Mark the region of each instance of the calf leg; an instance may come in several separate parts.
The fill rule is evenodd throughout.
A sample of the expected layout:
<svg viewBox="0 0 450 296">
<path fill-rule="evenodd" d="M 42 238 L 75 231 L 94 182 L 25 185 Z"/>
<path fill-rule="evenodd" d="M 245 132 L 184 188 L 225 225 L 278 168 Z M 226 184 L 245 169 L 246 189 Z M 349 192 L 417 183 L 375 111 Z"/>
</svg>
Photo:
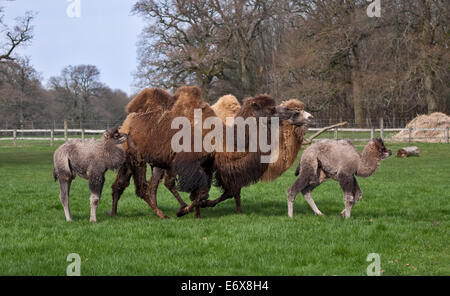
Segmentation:
<svg viewBox="0 0 450 296">
<path fill-rule="evenodd" d="M 302 195 L 303 193 L 305 199 L 312 209 L 316 215 L 321 216 L 323 216 L 322 212 L 319 210 L 314 201 L 312 198 L 312 193 L 313 189 L 317 186 L 313 185 L 309 185 L 302 191 Z"/>
<path fill-rule="evenodd" d="M 89 188 L 91 192 L 90 201 L 91 210 L 90 213 L 90 222 L 96 222 L 96 216 L 98 205 L 100 201 L 102 190 L 104 183 L 105 180 L 104 175 L 93 175 L 89 177 Z"/>
<path fill-rule="evenodd" d="M 71 179 L 65 180 L 59 179 L 60 189 L 60 198 L 64 211 L 66 219 L 66 221 L 72 221 L 72 219 L 70 211 L 70 193 Z"/>
<path fill-rule="evenodd" d="M 353 195 L 353 199 L 352 203 L 351 208 L 359 201 L 361 200 L 362 196 L 362 192 L 357 182 L 355 177 L 353 177 L 354 181 L 354 186 L 352 191 Z M 345 208 L 340 214 L 341 216 L 345 216 L 345 210 L 346 212 Z"/>
<path fill-rule="evenodd" d="M 341 187 L 344 193 L 344 199 L 345 209 L 341 212 L 341 216 L 345 217 L 346 219 L 350 218 L 351 214 L 351 209 L 354 203 L 354 195 L 355 181 L 356 181 L 353 176 L 348 177 L 346 176 L 342 176 L 338 178 Z"/>
<path fill-rule="evenodd" d="M 294 203 L 296 196 L 306 188 L 309 182 L 309 178 L 307 178 L 304 174 L 300 173 L 300 175 L 296 180 L 287 190 L 288 211 L 288 216 L 292 218 L 293 218 L 294 207 Z"/>
<path fill-rule="evenodd" d="M 119 170 L 118 174 L 115 181 L 112 186 L 112 197 L 113 199 L 112 210 L 110 214 L 112 216 L 116 216 L 117 214 L 117 210 L 118 202 L 125 189 L 129 186 L 132 173 L 128 163 L 125 163 Z"/>
</svg>

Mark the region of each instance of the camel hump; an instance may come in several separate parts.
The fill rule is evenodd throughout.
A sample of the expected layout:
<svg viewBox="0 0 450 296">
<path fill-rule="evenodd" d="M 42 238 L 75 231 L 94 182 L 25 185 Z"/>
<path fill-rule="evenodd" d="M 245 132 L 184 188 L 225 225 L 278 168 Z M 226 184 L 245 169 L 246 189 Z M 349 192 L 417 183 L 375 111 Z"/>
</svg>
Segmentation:
<svg viewBox="0 0 450 296">
<path fill-rule="evenodd" d="M 177 102 L 178 102 L 182 104 L 189 102 L 196 103 L 196 106 L 201 106 L 204 101 L 203 100 L 202 93 L 199 87 L 195 86 L 181 86 L 183 87 L 178 88 L 175 94 L 176 99 L 177 97 Z"/>
<path fill-rule="evenodd" d="M 125 109 L 127 113 L 131 113 L 135 112 L 138 113 L 142 113 L 150 111 L 156 108 L 170 109 L 174 102 L 175 98 L 166 91 L 162 89 L 158 88 L 149 88 L 145 89 L 129 102 Z"/>
<path fill-rule="evenodd" d="M 175 102 L 171 110 L 171 114 L 175 114 L 178 116 L 185 116 L 189 118 L 193 118 L 193 109 L 210 109 L 209 105 L 203 100 L 202 95 L 200 88 L 193 86 L 182 86 L 176 91 L 175 96 Z"/>
<path fill-rule="evenodd" d="M 282 106 L 292 110 L 298 109 L 302 110 L 305 108 L 305 104 L 301 101 L 296 99 L 291 99 L 289 100 L 284 102 L 280 105 Z"/>
</svg>

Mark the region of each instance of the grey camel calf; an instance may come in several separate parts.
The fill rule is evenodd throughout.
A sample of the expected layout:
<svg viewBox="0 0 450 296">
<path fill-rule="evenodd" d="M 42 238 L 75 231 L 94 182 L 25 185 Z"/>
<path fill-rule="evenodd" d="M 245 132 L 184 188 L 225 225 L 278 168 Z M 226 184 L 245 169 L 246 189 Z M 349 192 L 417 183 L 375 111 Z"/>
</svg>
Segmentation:
<svg viewBox="0 0 450 296">
<path fill-rule="evenodd" d="M 344 193 L 344 198 L 345 208 L 341 213 L 341 217 L 350 218 L 351 213 L 351 209 L 362 197 L 362 192 L 358 185 L 355 176 L 362 177 L 368 177 L 375 173 L 380 164 L 380 161 L 392 155 L 391 150 L 387 149 L 381 139 L 372 139 L 365 147 L 361 155 L 349 140 L 330 140 L 326 139 L 317 142 L 309 147 L 303 152 L 299 166 L 296 171 L 297 179 L 287 190 L 288 208 L 288 213 L 289 217 L 293 218 L 293 211 L 294 201 L 299 192 L 303 194 L 305 199 L 313 210 L 315 214 L 321 216 L 322 214 L 312 198 L 312 191 L 329 178 L 338 181 Z"/>
<path fill-rule="evenodd" d="M 91 208 L 90 217 L 90 222 L 96 222 L 96 213 L 105 179 L 104 175 L 107 170 L 117 170 L 125 161 L 125 154 L 122 144 L 127 140 L 127 135 L 119 133 L 118 127 L 114 127 L 104 132 L 102 141 L 98 141 L 94 139 L 84 140 L 72 140 L 60 146 L 54 153 L 54 169 L 53 174 L 55 181 L 58 180 L 60 185 L 60 199 L 64 209 L 66 221 L 72 221 L 70 210 L 70 188 L 72 180 L 77 176 L 89 180 L 89 188 L 91 192 L 90 199 L 90 204 Z"/>
</svg>

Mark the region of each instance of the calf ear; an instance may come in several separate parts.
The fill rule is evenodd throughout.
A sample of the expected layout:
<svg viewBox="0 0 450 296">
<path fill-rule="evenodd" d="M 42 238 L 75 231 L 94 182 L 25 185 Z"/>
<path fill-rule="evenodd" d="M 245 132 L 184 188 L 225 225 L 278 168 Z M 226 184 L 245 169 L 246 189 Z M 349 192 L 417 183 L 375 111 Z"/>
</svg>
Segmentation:
<svg viewBox="0 0 450 296">
<path fill-rule="evenodd" d="M 105 131 L 103 134 L 103 136 L 105 139 L 109 139 L 110 138 L 110 134 L 109 133 Z"/>
</svg>

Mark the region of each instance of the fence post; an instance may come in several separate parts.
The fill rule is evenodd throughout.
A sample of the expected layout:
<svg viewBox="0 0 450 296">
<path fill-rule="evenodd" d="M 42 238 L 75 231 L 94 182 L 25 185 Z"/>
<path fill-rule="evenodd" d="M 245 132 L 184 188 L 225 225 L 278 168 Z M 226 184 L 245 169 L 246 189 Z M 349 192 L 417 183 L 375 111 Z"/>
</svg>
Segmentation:
<svg viewBox="0 0 450 296">
<path fill-rule="evenodd" d="M 411 126 L 408 130 L 408 142 L 411 143 L 412 141 L 412 130 Z"/>
<path fill-rule="evenodd" d="M 67 124 L 67 120 L 64 120 L 64 138 L 66 143 L 68 139 L 68 131 Z"/>
<path fill-rule="evenodd" d="M 14 129 L 13 132 L 13 140 L 14 146 L 17 146 L 17 129 Z"/>
<path fill-rule="evenodd" d="M 381 116 L 380 121 L 380 137 L 383 141 L 384 139 L 384 120 Z"/>
<path fill-rule="evenodd" d="M 446 142 L 449 143 L 450 143 L 450 136 L 449 129 L 450 129 L 448 126 L 445 131 Z"/>
<path fill-rule="evenodd" d="M 50 133 L 50 139 L 51 137 L 50 142 L 50 146 L 53 146 L 54 144 L 54 127 L 52 127 Z"/>
<path fill-rule="evenodd" d="M 374 139 L 375 135 L 375 130 L 372 126 L 370 137 L 370 139 Z"/>
<path fill-rule="evenodd" d="M 85 130 L 83 127 L 81 131 L 81 137 L 83 141 L 85 137 Z"/>
<path fill-rule="evenodd" d="M 334 133 L 334 139 L 337 140 L 338 138 L 338 128 L 335 128 Z"/>
</svg>

